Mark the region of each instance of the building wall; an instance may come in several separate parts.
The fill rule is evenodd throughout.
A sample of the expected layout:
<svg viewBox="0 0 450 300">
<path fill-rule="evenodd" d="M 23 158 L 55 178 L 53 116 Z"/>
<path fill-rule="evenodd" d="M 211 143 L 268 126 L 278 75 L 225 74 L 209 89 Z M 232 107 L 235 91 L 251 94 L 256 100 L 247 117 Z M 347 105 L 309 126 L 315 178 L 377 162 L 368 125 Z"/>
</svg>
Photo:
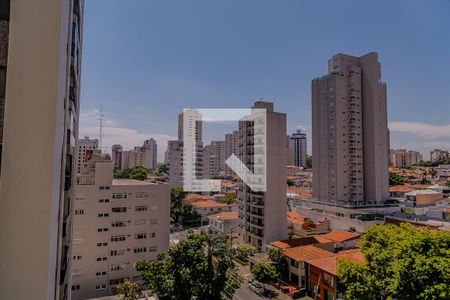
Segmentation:
<svg viewBox="0 0 450 300">
<path fill-rule="evenodd" d="M 307 165 L 306 158 L 307 160 L 307 141 L 306 134 L 301 131 L 302 130 L 297 130 L 297 132 L 291 135 L 289 139 L 289 145 L 293 152 L 293 157 L 294 165 L 297 166 L 306 167 Z"/>
<path fill-rule="evenodd" d="M 255 156 L 262 151 L 258 145 L 258 141 L 254 141 L 253 132 L 253 125 L 248 122 L 243 121 L 239 122 L 239 157 L 251 170 L 255 167 L 265 167 L 266 171 L 266 182 L 267 188 L 266 192 L 256 192 L 252 190 L 240 179 L 239 183 L 238 193 L 239 207 L 240 229 L 240 238 L 242 242 L 251 244 L 256 247 L 259 251 L 265 251 L 267 245 L 276 240 L 281 240 L 287 238 L 287 221 L 286 216 L 287 212 L 286 189 L 286 114 L 273 111 L 273 103 L 260 101 L 256 101 L 253 108 L 265 108 L 267 112 L 266 117 L 266 160 L 265 164 L 261 165 L 262 162 L 255 162 Z"/>
<path fill-rule="evenodd" d="M 0 186 L 0 202 L 2 209 L 0 220 L 0 280 L 1 299 L 68 299 L 70 295 L 70 267 L 72 220 L 71 208 L 73 196 L 75 145 L 78 133 L 79 93 L 82 37 L 83 1 L 37 1 L 11 1 L 9 36 L 8 71 L 6 83 L 6 105 L 3 138 L 2 171 Z"/>
<path fill-rule="evenodd" d="M 86 163 L 86 150 L 93 150 L 98 149 L 98 139 L 91 139 L 88 137 L 84 137 L 83 139 L 79 139 L 77 143 L 76 162 L 77 174 L 80 173 L 83 164 Z"/>
<path fill-rule="evenodd" d="M 169 214 L 170 192 L 169 186 L 165 184 L 156 184 L 131 180 L 112 180 L 112 160 L 95 162 L 95 182 L 86 180 L 90 176 L 84 176 L 84 182 L 76 185 L 76 193 L 74 225 L 74 242 L 72 260 L 73 287 L 72 294 L 72 299 L 85 299 L 111 295 L 114 286 L 125 278 L 135 281 L 140 279 L 135 267 L 136 262 L 144 260 L 152 260 L 156 258 L 157 254 L 167 252 L 169 243 L 169 232 L 170 218 Z M 113 225 L 117 221 L 124 221 L 124 227 L 117 227 Z M 140 249 L 146 248 L 144 252 L 134 253 Z M 146 234 L 142 239 L 138 234 Z"/>
<path fill-rule="evenodd" d="M 377 54 L 372 52 L 361 57 L 357 57 L 341 54 L 335 55 L 329 62 L 329 74 L 318 79 L 312 81 L 312 89 L 314 184 L 313 196 L 320 201 L 333 204 L 354 206 L 379 204 L 388 199 L 389 195 L 388 190 L 389 141 L 387 125 L 386 86 L 381 81 L 381 72 Z"/>
</svg>

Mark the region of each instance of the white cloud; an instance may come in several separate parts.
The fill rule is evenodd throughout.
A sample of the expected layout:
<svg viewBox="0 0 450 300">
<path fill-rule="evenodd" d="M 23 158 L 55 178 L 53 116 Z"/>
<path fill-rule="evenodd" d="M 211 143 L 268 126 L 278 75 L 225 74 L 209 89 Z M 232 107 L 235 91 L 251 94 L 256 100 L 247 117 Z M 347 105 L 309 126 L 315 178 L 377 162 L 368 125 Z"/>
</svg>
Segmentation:
<svg viewBox="0 0 450 300">
<path fill-rule="evenodd" d="M 389 127 L 392 132 L 398 132 L 416 134 L 428 138 L 437 138 L 450 137 L 450 124 L 446 125 L 436 125 L 417 122 L 390 122 Z"/>
<path fill-rule="evenodd" d="M 141 132 L 135 129 L 121 127 L 117 121 L 108 117 L 104 117 L 102 140 L 102 147 L 105 152 L 110 152 L 112 144 L 121 144 L 125 150 L 133 149 L 136 146 L 142 145 L 144 140 L 151 138 L 155 139 L 158 145 L 158 161 L 161 162 L 164 160 L 164 153 L 166 150 L 168 141 L 177 139 L 177 137 L 161 133 L 149 132 Z M 79 137 L 88 136 L 99 138 L 99 110 L 94 109 L 81 112 L 80 117 Z"/>
</svg>

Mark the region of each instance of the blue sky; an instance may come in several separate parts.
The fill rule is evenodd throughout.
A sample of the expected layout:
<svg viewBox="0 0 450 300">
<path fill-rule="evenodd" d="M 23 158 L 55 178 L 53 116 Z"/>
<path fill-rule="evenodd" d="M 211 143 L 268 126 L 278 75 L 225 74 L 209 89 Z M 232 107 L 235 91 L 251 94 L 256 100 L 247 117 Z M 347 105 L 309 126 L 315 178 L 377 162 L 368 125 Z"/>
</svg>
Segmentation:
<svg viewBox="0 0 450 300">
<path fill-rule="evenodd" d="M 273 100 L 277 111 L 288 113 L 288 132 L 303 128 L 309 133 L 311 128 L 311 79 L 326 74 L 328 58 L 340 52 L 359 56 L 371 51 L 378 52 L 382 67 L 382 76 L 388 87 L 388 108 L 392 147 L 404 147 L 421 151 L 428 157 L 429 149 L 437 147 L 450 149 L 450 58 L 450 1 L 376 1 L 356 0 L 348 1 L 259 0 L 86 0 L 85 13 L 80 135 L 98 136 L 97 111 L 102 106 L 106 119 L 103 138 L 103 146 L 119 143 L 128 148 L 142 143 L 145 138 L 156 137 L 162 152 L 166 141 L 177 135 L 177 114 L 187 107 L 210 108 L 248 108 L 257 97 Z M 206 140 L 222 138 L 220 130 L 207 130 Z"/>
</svg>

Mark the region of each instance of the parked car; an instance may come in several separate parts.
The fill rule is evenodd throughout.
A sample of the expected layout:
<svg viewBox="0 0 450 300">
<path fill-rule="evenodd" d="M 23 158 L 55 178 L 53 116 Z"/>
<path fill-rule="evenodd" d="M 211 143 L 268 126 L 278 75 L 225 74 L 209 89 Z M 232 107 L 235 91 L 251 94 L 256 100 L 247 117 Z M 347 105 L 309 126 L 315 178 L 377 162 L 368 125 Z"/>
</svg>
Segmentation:
<svg viewBox="0 0 450 300">
<path fill-rule="evenodd" d="M 256 293 L 261 295 L 264 294 L 265 290 L 263 285 L 260 283 L 256 281 L 253 281 L 248 284 L 249 289 Z"/>
</svg>

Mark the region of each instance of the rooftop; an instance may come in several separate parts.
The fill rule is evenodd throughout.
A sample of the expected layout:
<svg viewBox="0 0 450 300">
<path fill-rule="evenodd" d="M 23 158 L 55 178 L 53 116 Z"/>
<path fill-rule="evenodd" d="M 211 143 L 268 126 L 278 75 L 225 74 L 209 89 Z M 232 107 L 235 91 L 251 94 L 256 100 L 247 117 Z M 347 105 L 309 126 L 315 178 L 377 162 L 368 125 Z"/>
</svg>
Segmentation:
<svg viewBox="0 0 450 300">
<path fill-rule="evenodd" d="M 307 246 L 302 246 L 289 248 L 283 251 L 284 255 L 294 260 L 299 261 L 305 261 L 310 259 L 321 258 L 327 257 L 335 255 L 333 252 L 330 252 L 314 246 L 312 245 L 305 245 Z"/>
<path fill-rule="evenodd" d="M 132 185 L 156 185 L 156 183 L 147 181 L 143 181 L 131 179 L 113 179 L 112 184 L 113 185 L 121 186 Z"/>
<path fill-rule="evenodd" d="M 223 220 L 227 220 L 238 219 L 238 212 L 237 211 L 233 212 L 223 212 L 207 216 L 209 217 L 208 218 L 214 219 L 212 218 Z"/>
<path fill-rule="evenodd" d="M 345 250 L 340 252 L 336 254 L 332 253 L 332 255 L 327 257 L 323 257 L 308 259 L 306 261 L 307 263 L 324 271 L 332 275 L 336 276 L 339 262 L 339 259 L 345 259 L 350 261 L 363 263 L 366 261 L 364 256 L 359 249 L 354 249 L 350 250 Z"/>
</svg>

